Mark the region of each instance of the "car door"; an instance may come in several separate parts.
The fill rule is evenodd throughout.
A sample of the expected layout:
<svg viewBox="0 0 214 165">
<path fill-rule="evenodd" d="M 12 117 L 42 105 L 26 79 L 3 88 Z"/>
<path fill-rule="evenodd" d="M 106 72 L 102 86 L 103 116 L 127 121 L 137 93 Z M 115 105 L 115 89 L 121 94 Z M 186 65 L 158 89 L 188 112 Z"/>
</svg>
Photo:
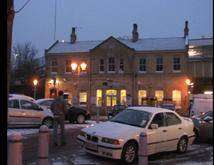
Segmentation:
<svg viewBox="0 0 214 165">
<path fill-rule="evenodd" d="M 23 120 L 23 114 L 22 110 L 20 110 L 19 100 L 17 99 L 10 99 L 8 103 L 8 126 L 16 126 L 21 124 Z"/>
<path fill-rule="evenodd" d="M 159 152 L 164 151 L 164 147 L 163 142 L 164 141 L 166 137 L 164 136 L 166 135 L 165 132 L 166 129 L 165 125 L 164 114 L 162 113 L 158 113 L 154 115 L 154 116 L 151 120 L 150 124 L 149 124 L 147 133 L 148 135 L 148 150 L 149 154 L 155 153 Z M 153 129 L 151 128 L 151 124 L 158 124 L 158 128 L 157 129 Z"/>
<path fill-rule="evenodd" d="M 167 112 L 165 113 L 166 127 L 167 125 L 166 130 L 165 135 L 166 133 L 166 138 L 164 144 L 166 148 L 167 151 L 176 150 L 179 139 L 183 134 L 184 132 L 182 122 L 180 118 L 175 114 L 172 112 Z"/>
<path fill-rule="evenodd" d="M 24 111 L 23 118 L 24 116 L 24 119 L 23 123 L 27 125 L 40 125 L 42 121 L 43 115 L 42 109 L 36 104 L 30 101 L 26 100 L 20 100 L 21 109 Z"/>
</svg>

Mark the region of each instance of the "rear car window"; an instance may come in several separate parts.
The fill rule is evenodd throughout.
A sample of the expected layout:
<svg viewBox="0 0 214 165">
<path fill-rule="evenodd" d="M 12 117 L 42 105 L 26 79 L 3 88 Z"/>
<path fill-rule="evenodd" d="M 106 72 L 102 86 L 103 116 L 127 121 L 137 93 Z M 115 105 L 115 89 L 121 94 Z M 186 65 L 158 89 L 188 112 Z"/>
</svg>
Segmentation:
<svg viewBox="0 0 214 165">
<path fill-rule="evenodd" d="M 17 100 L 9 100 L 8 105 L 9 108 L 14 108 L 19 109 L 19 101 Z"/>
<path fill-rule="evenodd" d="M 155 115 L 151 123 L 152 124 L 158 124 L 158 127 L 162 127 L 165 126 L 164 119 L 164 114 L 163 113 L 159 113 Z"/>
<path fill-rule="evenodd" d="M 181 120 L 173 113 L 171 113 L 167 112 L 166 115 L 166 122 L 167 126 L 180 124 L 181 122 Z"/>
<path fill-rule="evenodd" d="M 45 106 L 51 106 L 51 105 L 53 101 L 54 100 L 46 100 L 48 101 L 44 101 L 40 103 L 40 105 Z"/>
<path fill-rule="evenodd" d="M 20 100 L 21 107 L 22 109 L 35 110 L 40 110 L 39 106 L 32 102 L 25 100 Z"/>
</svg>

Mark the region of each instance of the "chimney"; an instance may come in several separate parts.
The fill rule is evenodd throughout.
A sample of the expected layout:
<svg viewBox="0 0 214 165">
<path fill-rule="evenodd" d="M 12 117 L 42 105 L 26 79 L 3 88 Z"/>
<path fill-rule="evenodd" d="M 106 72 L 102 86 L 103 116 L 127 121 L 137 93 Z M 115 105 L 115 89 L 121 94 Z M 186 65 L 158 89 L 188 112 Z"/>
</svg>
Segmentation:
<svg viewBox="0 0 214 165">
<path fill-rule="evenodd" d="M 134 42 L 138 41 L 138 35 L 137 28 L 137 24 L 133 24 L 132 37 L 132 41 Z"/>
<path fill-rule="evenodd" d="M 185 21 L 184 36 L 186 38 L 187 37 L 189 33 L 188 22 L 189 21 Z"/>
<path fill-rule="evenodd" d="M 70 36 L 71 43 L 74 44 L 76 41 L 76 37 L 77 39 L 75 32 L 75 27 L 72 27 L 72 32 Z"/>
</svg>

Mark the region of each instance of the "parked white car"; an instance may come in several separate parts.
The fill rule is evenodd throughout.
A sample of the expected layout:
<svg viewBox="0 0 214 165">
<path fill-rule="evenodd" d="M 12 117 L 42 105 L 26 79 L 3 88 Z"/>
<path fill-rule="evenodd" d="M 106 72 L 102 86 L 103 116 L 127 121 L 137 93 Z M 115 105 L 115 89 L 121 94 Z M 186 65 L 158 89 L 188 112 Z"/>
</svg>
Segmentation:
<svg viewBox="0 0 214 165">
<path fill-rule="evenodd" d="M 83 146 L 86 152 L 97 155 L 110 158 L 117 159 L 122 159 L 126 163 L 133 163 L 138 154 L 139 142 L 139 136 L 141 132 L 147 133 L 148 141 L 148 153 L 149 155 L 160 152 L 167 151 L 171 151 L 176 150 L 181 153 L 186 152 L 188 146 L 192 144 L 195 138 L 193 121 L 190 119 L 179 116 L 176 112 L 169 110 L 161 108 L 153 107 L 130 107 L 125 110 L 121 112 L 114 117 L 110 120 L 102 123 L 96 124 L 87 128 L 82 129 L 80 133 L 77 137 L 77 141 Z"/>
<path fill-rule="evenodd" d="M 49 128 L 53 126 L 53 114 L 50 110 L 41 108 L 38 104 L 36 104 L 34 99 L 28 96 L 15 94 L 11 95 L 10 93 L 9 97 L 8 110 L 8 127 L 26 127 L 39 126 L 43 124 L 47 125 Z"/>
</svg>

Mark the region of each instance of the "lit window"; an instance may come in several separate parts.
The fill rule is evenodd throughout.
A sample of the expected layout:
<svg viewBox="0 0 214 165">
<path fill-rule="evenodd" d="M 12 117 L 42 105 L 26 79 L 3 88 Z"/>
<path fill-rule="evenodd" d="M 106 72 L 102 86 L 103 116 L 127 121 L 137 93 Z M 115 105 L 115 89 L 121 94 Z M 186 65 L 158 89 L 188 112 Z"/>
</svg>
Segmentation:
<svg viewBox="0 0 214 165">
<path fill-rule="evenodd" d="M 54 59 L 52 60 L 51 61 L 51 72 L 56 73 L 57 73 L 57 64 L 58 66 L 57 61 L 58 60 Z"/>
<path fill-rule="evenodd" d="M 99 71 L 102 72 L 104 72 L 105 69 L 104 64 L 104 59 L 100 59 Z"/>
<path fill-rule="evenodd" d="M 163 58 L 161 57 L 157 57 L 156 60 L 156 71 L 158 72 L 162 72 L 163 70 Z"/>
<path fill-rule="evenodd" d="M 71 66 L 71 60 L 66 60 L 66 68 L 65 72 L 70 73 L 72 71 Z"/>
<path fill-rule="evenodd" d="M 82 104 L 86 104 L 87 102 L 87 92 L 80 92 L 79 95 L 79 103 Z"/>
<path fill-rule="evenodd" d="M 119 70 L 121 72 L 125 71 L 124 70 L 124 60 L 122 59 L 120 59 Z"/>
<path fill-rule="evenodd" d="M 157 101 L 163 101 L 164 95 L 164 94 L 163 90 L 156 90 L 155 92 L 155 96 L 157 99 Z"/>
<path fill-rule="evenodd" d="M 138 93 L 138 105 L 142 105 L 143 103 L 143 98 L 146 98 L 147 96 L 146 90 L 139 90 Z"/>
<path fill-rule="evenodd" d="M 178 105 L 180 108 L 181 102 L 181 91 L 177 90 L 173 90 L 172 93 L 172 99 L 175 103 L 177 107 Z"/>
<path fill-rule="evenodd" d="M 142 72 L 146 72 L 146 58 L 140 58 L 139 65 L 139 71 Z"/>
<path fill-rule="evenodd" d="M 115 58 L 114 57 L 110 57 L 108 60 L 108 66 L 109 64 L 108 71 L 113 72 L 115 71 Z"/>
<path fill-rule="evenodd" d="M 112 106 L 116 105 L 117 101 L 117 96 L 116 98 L 117 92 L 116 90 L 106 90 L 106 106 Z"/>
<path fill-rule="evenodd" d="M 102 90 L 99 90 L 99 88 L 96 92 L 96 106 L 100 107 L 101 105 L 102 107 Z"/>
<path fill-rule="evenodd" d="M 125 105 L 126 103 L 126 90 L 121 90 L 120 95 L 120 101 L 121 105 Z"/>
<path fill-rule="evenodd" d="M 180 63 L 180 58 L 178 57 L 174 57 L 173 60 L 173 71 L 180 71 L 181 66 Z"/>
</svg>

